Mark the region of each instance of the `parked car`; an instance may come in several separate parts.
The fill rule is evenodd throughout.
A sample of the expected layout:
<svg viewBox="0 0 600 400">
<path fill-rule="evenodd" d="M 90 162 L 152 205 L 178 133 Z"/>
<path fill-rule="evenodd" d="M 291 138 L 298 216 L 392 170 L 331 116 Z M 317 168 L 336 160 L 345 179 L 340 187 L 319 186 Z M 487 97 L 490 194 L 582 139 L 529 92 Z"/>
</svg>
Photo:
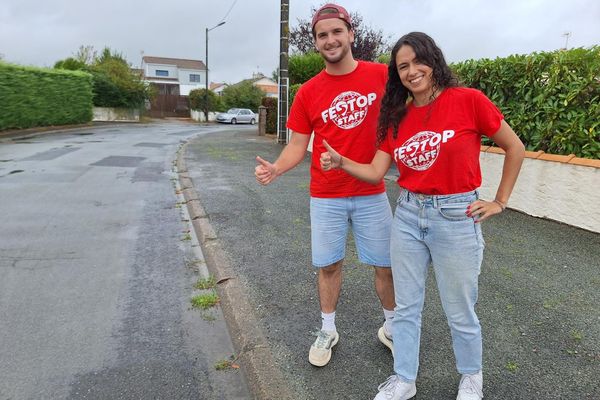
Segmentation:
<svg viewBox="0 0 600 400">
<path fill-rule="evenodd" d="M 233 124 L 242 123 L 256 124 L 256 115 L 253 111 L 249 109 L 239 108 L 232 108 L 223 113 L 218 113 L 216 117 L 216 121 L 222 123 L 229 123 Z"/>
</svg>

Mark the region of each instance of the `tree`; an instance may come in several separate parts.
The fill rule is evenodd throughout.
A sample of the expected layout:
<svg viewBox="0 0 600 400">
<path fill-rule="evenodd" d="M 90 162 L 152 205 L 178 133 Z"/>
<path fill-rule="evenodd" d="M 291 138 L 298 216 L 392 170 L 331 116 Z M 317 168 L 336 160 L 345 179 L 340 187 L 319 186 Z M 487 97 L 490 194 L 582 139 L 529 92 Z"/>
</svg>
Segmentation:
<svg viewBox="0 0 600 400">
<path fill-rule="evenodd" d="M 82 70 L 92 74 L 93 79 L 94 105 L 101 107 L 117 107 L 136 108 L 141 106 L 145 100 L 151 97 L 152 89 L 142 81 L 140 77 L 132 72 L 130 67 L 123 55 L 106 47 L 98 57 L 92 46 L 81 46 L 75 56 L 55 62 L 54 69 Z"/>
<path fill-rule="evenodd" d="M 356 59 L 368 61 L 373 61 L 382 53 L 388 51 L 389 47 L 388 41 L 390 37 L 384 37 L 382 30 L 376 30 L 371 27 L 364 24 L 362 16 L 357 12 L 350 13 L 353 24 L 355 40 L 352 47 L 353 54 Z M 311 20 L 298 19 L 298 25 L 290 30 L 290 44 L 294 53 L 305 54 L 316 52 L 311 27 Z M 316 12 L 316 8 L 313 7 L 311 15 Z"/>
<path fill-rule="evenodd" d="M 194 110 L 205 110 L 206 100 L 206 88 L 202 88 L 198 89 L 191 90 L 188 96 L 190 103 L 190 108 Z M 223 104 L 220 97 L 212 91 L 210 89 L 208 92 L 208 111 L 221 111 L 224 109 Z"/>
<path fill-rule="evenodd" d="M 82 62 L 77 59 L 72 57 L 65 58 L 67 59 L 57 61 L 54 65 L 54 69 L 75 70 L 85 70 L 87 69 L 87 65 L 83 62 Z"/>
<path fill-rule="evenodd" d="M 78 61 L 84 64 L 89 65 L 93 64 L 97 58 L 97 51 L 90 45 L 81 45 L 78 50 L 74 57 Z"/>
<path fill-rule="evenodd" d="M 248 108 L 256 112 L 261 103 L 262 98 L 265 96 L 263 91 L 253 85 L 251 81 L 247 80 L 234 85 L 229 86 L 223 90 L 223 103 L 225 108 Z"/>
</svg>

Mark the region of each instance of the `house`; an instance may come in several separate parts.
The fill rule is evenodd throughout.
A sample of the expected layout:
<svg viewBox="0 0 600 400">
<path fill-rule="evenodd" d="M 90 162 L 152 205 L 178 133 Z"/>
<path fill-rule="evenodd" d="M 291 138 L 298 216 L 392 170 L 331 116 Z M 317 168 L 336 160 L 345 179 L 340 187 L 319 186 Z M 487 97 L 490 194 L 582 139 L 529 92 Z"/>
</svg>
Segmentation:
<svg viewBox="0 0 600 400">
<path fill-rule="evenodd" d="M 226 87 L 230 86 L 225 83 L 217 83 L 211 82 L 209 85 L 209 89 L 219 96 L 221 96 L 223 95 L 223 91 Z"/>
<path fill-rule="evenodd" d="M 254 73 L 251 78 L 243 80 L 234 85 L 238 85 L 244 83 L 250 82 L 264 93 L 266 97 L 278 97 L 278 84 L 273 80 L 264 76 L 263 74 L 259 73 Z"/>
<path fill-rule="evenodd" d="M 260 89 L 264 92 L 266 97 L 278 97 L 278 84 L 273 80 L 264 76 L 263 74 L 259 73 L 255 73 L 250 80 L 252 81 L 252 84 Z"/>
<path fill-rule="evenodd" d="M 187 96 L 191 90 L 205 87 L 206 66 L 203 61 L 197 60 L 144 56 L 142 60 L 143 79 L 150 83 L 158 89 L 158 94 L 163 94 Z"/>
<path fill-rule="evenodd" d="M 150 116 L 155 117 L 190 117 L 189 103 L 188 96 L 191 90 L 205 88 L 206 76 L 207 71 L 204 62 L 199 60 L 195 60 L 148 56 L 142 56 L 142 79 L 156 88 L 156 95 L 153 99 L 150 105 Z"/>
<path fill-rule="evenodd" d="M 277 82 L 259 73 L 253 75 L 253 85 L 257 87 L 263 91 L 267 97 L 278 97 L 278 92 L 279 88 Z"/>
</svg>

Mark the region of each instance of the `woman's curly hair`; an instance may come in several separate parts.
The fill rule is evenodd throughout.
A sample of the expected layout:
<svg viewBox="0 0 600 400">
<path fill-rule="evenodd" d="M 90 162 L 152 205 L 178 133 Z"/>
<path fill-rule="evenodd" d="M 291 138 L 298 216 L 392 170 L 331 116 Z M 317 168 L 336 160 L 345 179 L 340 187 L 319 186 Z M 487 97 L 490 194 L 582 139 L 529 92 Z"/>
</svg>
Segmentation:
<svg viewBox="0 0 600 400">
<path fill-rule="evenodd" d="M 432 98 L 437 91 L 449 87 L 455 87 L 460 84 L 447 64 L 441 50 L 430 36 L 421 32 L 411 32 L 401 37 L 394 46 L 391 52 L 391 58 L 388 67 L 388 79 L 379 114 L 377 132 L 377 143 L 381 144 L 386 138 L 388 130 L 392 126 L 393 138 L 397 137 L 398 126 L 405 115 L 407 110 L 406 104 L 409 97 L 413 97 L 412 93 L 401 83 L 396 64 L 396 57 L 399 50 L 405 44 L 412 48 L 418 61 L 432 68 Z"/>
</svg>

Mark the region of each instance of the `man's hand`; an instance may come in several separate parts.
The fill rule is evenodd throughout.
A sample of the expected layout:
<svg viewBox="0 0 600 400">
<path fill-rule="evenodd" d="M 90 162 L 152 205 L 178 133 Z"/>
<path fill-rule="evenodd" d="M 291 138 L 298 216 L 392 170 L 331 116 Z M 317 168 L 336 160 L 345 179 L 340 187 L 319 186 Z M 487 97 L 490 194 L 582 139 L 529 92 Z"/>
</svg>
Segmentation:
<svg viewBox="0 0 600 400">
<path fill-rule="evenodd" d="M 321 152 L 320 161 L 321 168 L 325 171 L 332 169 L 336 169 L 342 167 L 342 156 L 328 144 L 326 140 L 323 140 L 323 144 L 327 151 L 322 153 Z"/>
<path fill-rule="evenodd" d="M 257 155 L 256 160 L 258 164 L 255 168 L 255 176 L 257 181 L 262 185 L 267 185 L 273 182 L 278 176 L 274 165 L 258 156 Z"/>
</svg>

